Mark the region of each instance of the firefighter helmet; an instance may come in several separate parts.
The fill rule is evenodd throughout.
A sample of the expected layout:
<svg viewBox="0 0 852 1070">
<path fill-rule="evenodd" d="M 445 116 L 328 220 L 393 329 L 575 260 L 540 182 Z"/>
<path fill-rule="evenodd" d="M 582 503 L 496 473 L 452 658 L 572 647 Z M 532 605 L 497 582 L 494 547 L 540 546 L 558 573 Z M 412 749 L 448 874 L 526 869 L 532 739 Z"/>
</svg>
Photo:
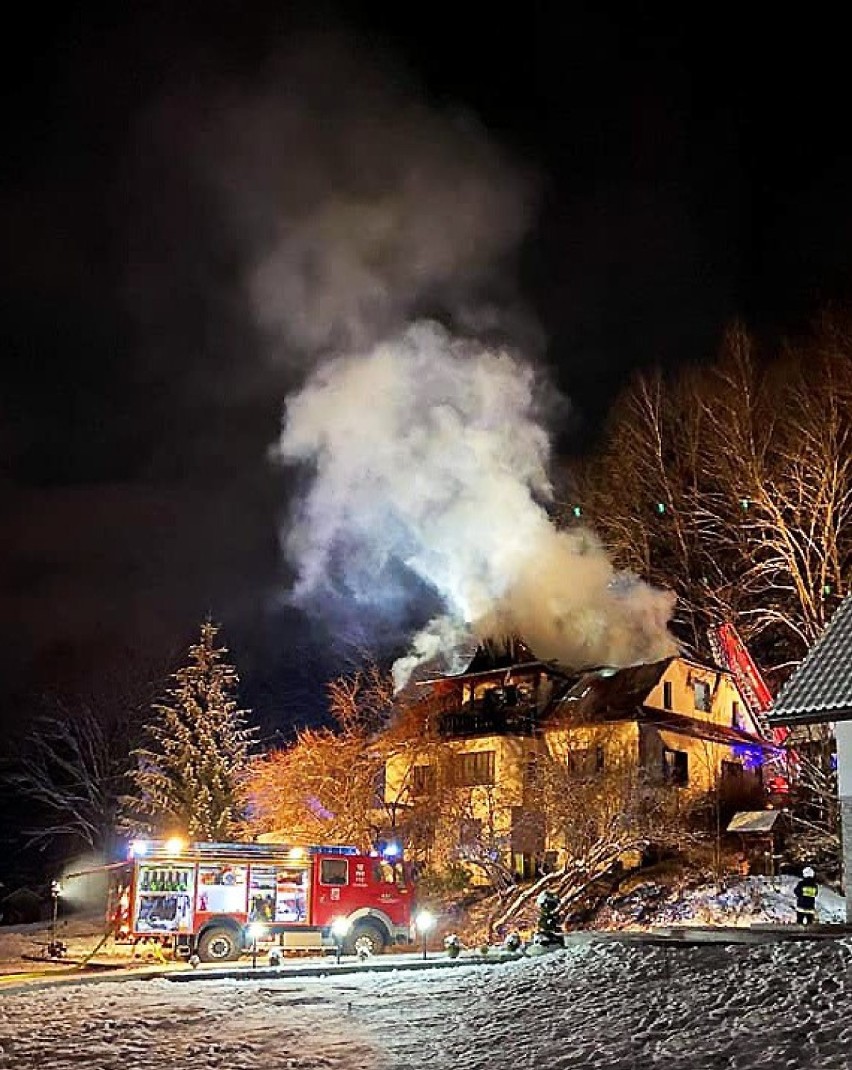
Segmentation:
<svg viewBox="0 0 852 1070">
<path fill-rule="evenodd" d="M 803 869 L 802 874 L 804 878 L 813 878 L 815 875 L 814 869 L 809 866 L 807 866 Z"/>
</svg>

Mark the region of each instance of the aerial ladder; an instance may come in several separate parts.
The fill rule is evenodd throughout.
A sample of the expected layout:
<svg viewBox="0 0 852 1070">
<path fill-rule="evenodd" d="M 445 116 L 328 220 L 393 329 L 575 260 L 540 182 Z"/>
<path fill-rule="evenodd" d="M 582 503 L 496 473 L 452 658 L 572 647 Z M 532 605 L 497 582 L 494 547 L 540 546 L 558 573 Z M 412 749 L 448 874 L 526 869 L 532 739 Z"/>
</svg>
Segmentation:
<svg viewBox="0 0 852 1070">
<path fill-rule="evenodd" d="M 763 738 L 774 743 L 778 748 L 785 746 L 789 735 L 789 728 L 771 725 L 767 716 L 773 705 L 772 695 L 763 677 L 734 625 L 730 621 L 712 626 L 708 630 L 708 639 L 714 659 L 720 666 L 730 671 Z M 780 771 L 769 785 L 777 790 L 788 791 L 788 779 L 781 771 L 783 758 L 780 752 L 770 763 Z"/>
</svg>

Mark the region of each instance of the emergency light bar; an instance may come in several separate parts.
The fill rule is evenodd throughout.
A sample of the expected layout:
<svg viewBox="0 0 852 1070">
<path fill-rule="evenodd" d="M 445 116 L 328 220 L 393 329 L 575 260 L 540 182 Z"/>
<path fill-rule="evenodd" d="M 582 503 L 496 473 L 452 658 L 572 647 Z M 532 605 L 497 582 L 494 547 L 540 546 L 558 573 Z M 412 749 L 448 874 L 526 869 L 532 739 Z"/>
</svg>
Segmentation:
<svg viewBox="0 0 852 1070">
<path fill-rule="evenodd" d="M 310 845 L 263 843 L 244 843 L 240 844 L 228 843 L 198 842 L 184 844 L 177 849 L 172 841 L 153 840 L 147 841 L 136 840 L 131 844 L 129 853 L 132 858 L 159 859 L 180 858 L 195 859 L 220 858 L 224 855 L 230 858 L 261 860 L 286 856 L 294 860 L 319 854 L 341 856 L 354 856 L 360 853 L 357 847 L 340 845 Z"/>
</svg>

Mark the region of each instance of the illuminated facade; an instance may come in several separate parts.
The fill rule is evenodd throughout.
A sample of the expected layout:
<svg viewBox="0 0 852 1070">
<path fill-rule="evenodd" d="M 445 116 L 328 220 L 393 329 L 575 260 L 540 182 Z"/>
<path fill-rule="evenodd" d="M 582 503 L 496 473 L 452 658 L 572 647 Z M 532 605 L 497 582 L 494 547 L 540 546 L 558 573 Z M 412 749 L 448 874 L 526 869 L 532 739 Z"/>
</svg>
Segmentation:
<svg viewBox="0 0 852 1070">
<path fill-rule="evenodd" d="M 499 854 L 517 875 L 532 876 L 546 858 L 559 854 L 560 846 L 551 841 L 543 815 L 536 812 L 535 778 L 541 775 L 541 755 L 581 777 L 593 776 L 629 763 L 651 782 L 693 799 L 711 792 L 752 799 L 761 795 L 761 764 L 773 745 L 763 737 L 731 672 L 680 657 L 618 670 L 608 669 L 572 673 L 553 663 L 540 661 L 519 641 L 501 649 L 481 648 L 464 673 L 428 682 L 435 711 L 433 718 L 434 743 L 429 751 L 420 750 L 415 758 L 401 752 L 388 760 L 385 779 L 386 798 L 402 799 L 421 827 L 409 836 L 409 848 L 439 865 L 488 853 Z"/>
</svg>

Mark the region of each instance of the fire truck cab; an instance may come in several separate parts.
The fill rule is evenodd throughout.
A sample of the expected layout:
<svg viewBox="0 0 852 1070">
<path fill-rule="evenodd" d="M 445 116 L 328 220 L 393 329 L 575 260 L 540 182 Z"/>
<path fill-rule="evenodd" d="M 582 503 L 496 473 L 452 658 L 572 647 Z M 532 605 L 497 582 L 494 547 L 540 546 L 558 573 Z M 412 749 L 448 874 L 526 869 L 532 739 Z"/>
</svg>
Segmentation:
<svg viewBox="0 0 852 1070">
<path fill-rule="evenodd" d="M 131 847 L 131 860 L 113 870 L 109 911 L 117 939 L 132 942 L 154 940 L 186 958 L 196 954 L 203 962 L 235 961 L 244 950 L 275 945 L 288 950 L 336 948 L 341 939 L 344 951 L 378 953 L 388 946 L 409 942 L 413 892 L 402 866 L 345 846 L 291 846 L 279 844 L 205 843 L 182 844 L 178 841 L 136 841 Z"/>
</svg>

